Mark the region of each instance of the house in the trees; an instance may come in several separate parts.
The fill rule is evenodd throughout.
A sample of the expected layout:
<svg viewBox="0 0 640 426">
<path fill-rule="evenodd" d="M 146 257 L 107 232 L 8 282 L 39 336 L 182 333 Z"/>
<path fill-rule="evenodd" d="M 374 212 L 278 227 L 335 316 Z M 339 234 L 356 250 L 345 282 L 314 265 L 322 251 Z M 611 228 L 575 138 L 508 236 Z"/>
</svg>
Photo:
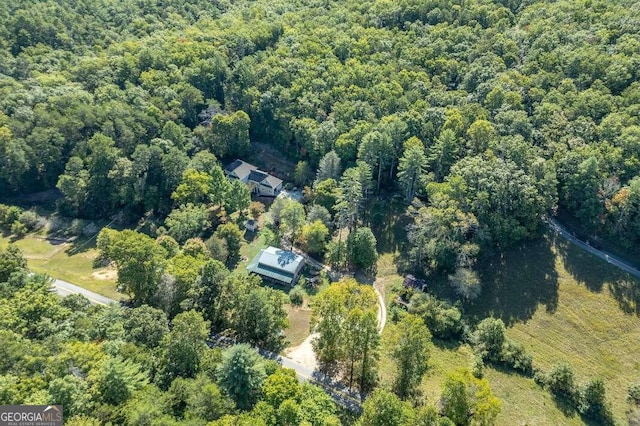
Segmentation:
<svg viewBox="0 0 640 426">
<path fill-rule="evenodd" d="M 260 251 L 260 252 L 247 267 L 248 271 L 255 273 L 263 277 L 285 285 L 294 286 L 297 282 L 305 262 L 304 257 L 293 252 L 274 247 L 268 247 Z"/>
<path fill-rule="evenodd" d="M 248 185 L 253 193 L 262 196 L 277 196 L 282 188 L 283 181 L 278 178 L 260 170 L 255 166 L 241 160 L 236 160 L 225 168 L 225 173 L 228 178 L 233 179 L 237 179 Z"/>
</svg>

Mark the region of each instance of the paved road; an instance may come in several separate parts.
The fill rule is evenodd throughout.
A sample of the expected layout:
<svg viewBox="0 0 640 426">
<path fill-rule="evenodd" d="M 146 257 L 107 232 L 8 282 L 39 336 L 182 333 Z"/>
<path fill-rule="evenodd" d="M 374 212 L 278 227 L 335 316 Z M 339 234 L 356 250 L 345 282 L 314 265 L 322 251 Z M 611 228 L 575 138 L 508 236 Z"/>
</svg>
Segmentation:
<svg viewBox="0 0 640 426">
<path fill-rule="evenodd" d="M 58 279 L 54 279 L 53 284 L 55 292 L 59 295 L 63 297 L 73 294 L 79 294 L 87 298 L 91 303 L 96 304 L 107 305 L 111 303 L 119 303 L 116 301 L 73 284 Z"/>
<path fill-rule="evenodd" d="M 361 400 L 360 395 L 351 391 L 342 385 L 333 381 L 330 377 L 324 375 L 289 358 L 281 356 L 265 350 L 257 348 L 261 355 L 267 358 L 275 360 L 281 363 L 283 367 L 293 369 L 301 380 L 306 381 L 311 381 L 321 386 L 331 395 L 335 402 L 352 411 L 361 412 Z M 58 295 L 64 297 L 74 294 L 79 294 L 87 298 L 91 303 L 105 305 L 118 302 L 106 297 L 78 286 L 61 280 L 55 279 L 53 282 L 53 288 Z M 212 336 L 211 345 L 223 345 L 227 346 L 234 343 L 228 339 L 216 336 Z"/>
<path fill-rule="evenodd" d="M 640 278 L 640 270 L 606 252 L 597 249 L 587 244 L 574 236 L 558 222 L 552 218 L 547 219 L 550 228 L 563 238 L 571 243 L 613 265 L 638 278 Z"/>
</svg>

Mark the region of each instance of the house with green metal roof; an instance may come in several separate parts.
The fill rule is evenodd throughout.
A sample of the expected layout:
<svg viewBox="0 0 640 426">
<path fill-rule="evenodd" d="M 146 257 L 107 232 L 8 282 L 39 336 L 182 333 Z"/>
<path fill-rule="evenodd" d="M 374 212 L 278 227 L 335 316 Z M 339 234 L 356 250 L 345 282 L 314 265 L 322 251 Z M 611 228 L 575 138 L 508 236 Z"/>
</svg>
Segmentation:
<svg viewBox="0 0 640 426">
<path fill-rule="evenodd" d="M 277 282 L 283 284 L 294 286 L 297 282 L 305 261 L 304 257 L 293 252 L 270 246 L 261 250 L 259 254 L 253 259 L 246 269 L 263 277 Z"/>
</svg>

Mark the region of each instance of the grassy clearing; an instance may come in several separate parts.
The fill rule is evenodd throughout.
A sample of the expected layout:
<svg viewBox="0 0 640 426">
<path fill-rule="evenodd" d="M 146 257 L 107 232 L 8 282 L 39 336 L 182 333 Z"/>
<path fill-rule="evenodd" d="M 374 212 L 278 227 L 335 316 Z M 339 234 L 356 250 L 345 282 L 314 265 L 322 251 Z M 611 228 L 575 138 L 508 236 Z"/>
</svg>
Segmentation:
<svg viewBox="0 0 640 426">
<path fill-rule="evenodd" d="M 55 278 L 66 281 L 119 301 L 125 297 L 116 290 L 115 275 L 113 270 L 109 268 L 93 268 L 93 261 L 98 255 L 97 250 L 91 246 L 91 242 L 78 249 L 83 243 L 82 241 L 71 243 L 53 243 L 37 235 L 29 235 L 14 242 L 23 252 L 30 269 L 36 272 L 47 274 Z M 7 238 L 0 237 L 0 246 L 5 246 L 11 241 Z"/>
<path fill-rule="evenodd" d="M 465 307 L 465 312 L 472 322 L 491 316 L 502 318 L 507 325 L 509 337 L 522 343 L 533 355 L 536 367 L 546 370 L 558 361 L 567 361 L 575 367 L 579 384 L 597 375 L 604 379 L 617 423 L 625 423 L 626 389 L 630 383 L 640 378 L 640 289 L 640 282 L 614 267 L 551 235 L 511 249 L 504 255 L 482 260 L 481 276 L 485 289 L 478 301 Z M 486 367 L 485 374 L 495 395 L 502 400 L 502 410 L 497 420 L 498 425 L 580 425 L 585 423 L 580 416 L 557 404 L 553 397 L 531 379 L 512 372 Z M 376 284 L 384 290 L 388 302 L 394 297 L 391 288 L 402 282 L 402 275 L 396 271 L 402 247 L 399 235 L 405 220 L 397 220 L 393 224 L 383 216 L 374 227 L 380 253 Z M 437 344 L 432 352 L 429 371 L 422 384 L 422 390 L 427 402 L 435 403 L 439 397 L 441 385 L 448 373 L 460 367 L 470 367 L 472 360 L 471 350 L 467 345 L 449 346 Z M 387 355 L 382 355 L 380 372 L 382 385 L 389 386 L 393 377 L 393 365 Z M 445 298 L 448 289 L 430 279 L 430 288 Z"/>
<path fill-rule="evenodd" d="M 289 323 L 289 327 L 284 332 L 286 338 L 289 342 L 289 347 L 294 347 L 300 345 L 309 335 L 309 331 L 311 315 L 311 311 L 307 308 L 299 307 L 295 307 L 290 305 L 287 307 Z"/>
<path fill-rule="evenodd" d="M 640 352 L 640 282 L 619 270 L 581 250 L 551 236 L 510 251 L 503 257 L 487 263 L 482 277 L 487 289 L 476 303 L 467 310 L 479 319 L 490 314 L 501 318 L 509 325 L 508 336 L 524 344 L 533 355 L 535 365 L 546 370 L 558 361 L 568 361 L 575 369 L 580 383 L 596 375 L 604 379 L 617 421 L 623 422 L 626 406 L 625 399 L 627 386 L 640 376 L 640 361 L 636 355 Z M 514 402 L 518 412 L 533 418 L 547 412 L 549 400 L 546 396 L 534 397 L 534 390 L 521 386 L 510 386 L 508 382 L 514 380 L 511 376 L 494 374 L 492 383 L 496 389 L 504 388 L 506 395 L 525 402 L 521 404 Z M 545 410 L 541 411 L 527 400 L 544 402 Z M 563 423 L 580 422 L 579 416 L 564 418 Z M 543 424 L 558 424 L 545 414 Z M 505 405 L 511 404 L 507 398 Z"/>
</svg>

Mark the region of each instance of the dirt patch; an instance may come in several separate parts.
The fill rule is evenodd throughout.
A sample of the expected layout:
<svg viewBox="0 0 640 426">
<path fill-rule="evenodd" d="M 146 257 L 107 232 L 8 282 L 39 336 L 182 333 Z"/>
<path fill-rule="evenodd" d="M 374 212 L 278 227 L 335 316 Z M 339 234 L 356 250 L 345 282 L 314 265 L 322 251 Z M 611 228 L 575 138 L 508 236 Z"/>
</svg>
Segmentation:
<svg viewBox="0 0 640 426">
<path fill-rule="evenodd" d="M 99 280 L 110 281 L 116 281 L 118 277 L 117 275 L 117 271 L 116 269 L 108 268 L 110 269 L 105 269 L 93 272 L 91 275 L 94 278 Z"/>
<path fill-rule="evenodd" d="M 289 349 L 285 352 L 286 356 L 295 361 L 305 366 L 313 369 L 317 369 L 317 360 L 313 349 L 312 342 L 317 336 L 315 333 L 310 335 L 298 346 Z"/>
</svg>

